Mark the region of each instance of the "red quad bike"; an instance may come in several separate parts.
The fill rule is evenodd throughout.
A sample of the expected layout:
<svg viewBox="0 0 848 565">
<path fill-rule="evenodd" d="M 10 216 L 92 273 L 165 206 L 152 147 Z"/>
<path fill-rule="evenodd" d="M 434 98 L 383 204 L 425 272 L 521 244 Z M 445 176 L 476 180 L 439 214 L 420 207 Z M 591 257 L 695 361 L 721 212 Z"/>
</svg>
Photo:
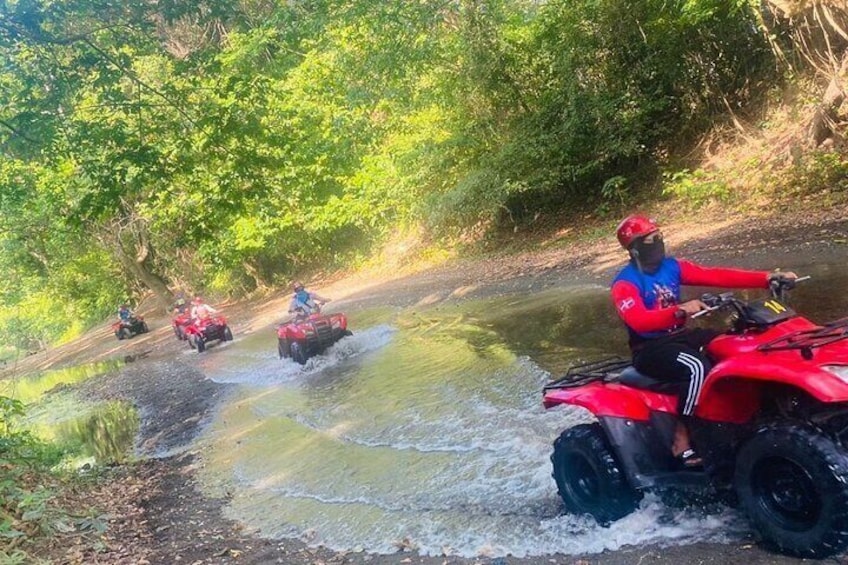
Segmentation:
<svg viewBox="0 0 848 565">
<path fill-rule="evenodd" d="M 178 312 L 172 320 L 172 326 L 177 339 L 183 341 L 188 339 L 188 335 L 186 333 L 186 328 L 193 322 L 189 312 L 185 311 L 186 312 Z"/>
<path fill-rule="evenodd" d="M 591 515 L 604 526 L 634 511 L 644 491 L 700 493 L 724 498 L 740 505 L 765 542 L 779 551 L 796 556 L 821 558 L 843 552 L 848 546 L 848 317 L 820 326 L 800 316 L 787 305 L 784 293 L 798 281 L 778 280 L 772 284 L 770 297 L 746 302 L 729 293 L 702 296 L 710 311 L 730 309 L 729 329 L 710 343 L 706 352 L 716 364 L 706 377 L 693 419 L 688 422 L 694 447 L 705 463 L 701 468 L 686 467 L 670 454 L 676 419 L 676 395 L 663 386 L 669 385 L 636 372 L 628 360 L 610 358 L 572 368 L 561 378 L 544 386 L 544 406 L 577 405 L 595 414 L 597 423 L 578 425 L 564 431 L 555 442 L 552 456 L 553 476 L 568 512 Z"/>
<path fill-rule="evenodd" d="M 147 333 L 149 329 L 147 324 L 141 316 L 130 317 L 127 321 L 120 320 L 112 324 L 111 328 L 118 340 L 128 339 L 136 335 L 143 333 Z"/>
<path fill-rule="evenodd" d="M 205 351 L 207 342 L 214 340 L 229 341 L 233 341 L 233 335 L 230 328 L 228 327 L 226 319 L 222 316 L 218 315 L 202 320 L 193 320 L 190 324 L 185 327 L 185 334 L 190 346 L 197 349 L 198 353 Z"/>
<path fill-rule="evenodd" d="M 345 315 L 340 313 L 326 315 L 321 313 L 317 313 L 307 316 L 299 315 L 292 321 L 277 326 L 278 350 L 281 359 L 290 357 L 296 362 L 303 365 L 313 356 L 320 354 L 344 337 L 352 335 L 351 331 L 347 329 L 347 319 Z"/>
</svg>

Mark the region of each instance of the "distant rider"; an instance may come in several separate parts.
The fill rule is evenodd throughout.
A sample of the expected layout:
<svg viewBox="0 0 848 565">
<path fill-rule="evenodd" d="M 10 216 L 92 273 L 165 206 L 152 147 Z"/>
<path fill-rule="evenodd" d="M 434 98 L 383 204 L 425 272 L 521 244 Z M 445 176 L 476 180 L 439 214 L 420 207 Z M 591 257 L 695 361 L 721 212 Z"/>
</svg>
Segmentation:
<svg viewBox="0 0 848 565">
<path fill-rule="evenodd" d="M 120 305 L 118 312 L 119 321 L 123 323 L 129 323 L 135 316 L 134 312 L 132 311 L 126 303 Z"/>
<path fill-rule="evenodd" d="M 294 282 L 293 287 L 294 293 L 290 301 L 288 312 L 300 316 L 307 316 L 311 314 L 320 312 L 320 307 L 325 303 L 331 301 L 315 293 L 306 290 L 301 282 Z"/>
<path fill-rule="evenodd" d="M 205 321 L 210 320 L 211 316 L 218 313 L 216 309 L 205 303 L 200 296 L 196 296 L 192 302 L 191 315 L 192 318 L 199 321 Z"/>
<path fill-rule="evenodd" d="M 175 314 L 183 314 L 189 310 L 189 306 L 188 302 L 185 298 L 184 294 L 181 292 L 176 295 L 176 299 L 173 305 L 172 309 Z"/>
<path fill-rule="evenodd" d="M 611 293 L 618 314 L 627 327 L 634 368 L 645 375 L 679 385 L 678 413 L 681 418 L 677 425 L 671 452 L 686 466 L 697 466 L 702 462 L 692 449 L 686 422 L 694 414 L 706 376 L 713 365 L 704 352 L 705 346 L 719 334 L 712 330 L 685 327 L 690 316 L 708 307 L 699 299 L 680 302 L 681 286 L 688 285 L 733 288 L 767 288 L 774 278 L 796 279 L 794 272 L 772 273 L 761 271 L 705 267 L 692 262 L 666 256 L 662 232 L 654 221 L 642 215 L 631 215 L 624 219 L 617 228 L 617 238 L 630 257 L 630 263 L 620 271 L 613 281 Z"/>
</svg>

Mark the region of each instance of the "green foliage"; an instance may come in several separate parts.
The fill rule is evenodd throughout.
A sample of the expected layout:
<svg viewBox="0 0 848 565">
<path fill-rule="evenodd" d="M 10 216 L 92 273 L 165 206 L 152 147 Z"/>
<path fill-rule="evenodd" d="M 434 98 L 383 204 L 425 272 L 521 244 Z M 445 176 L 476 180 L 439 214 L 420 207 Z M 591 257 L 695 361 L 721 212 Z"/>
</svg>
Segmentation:
<svg viewBox="0 0 848 565">
<path fill-rule="evenodd" d="M 0 551 L 5 545 L 1 540 L 10 540 L 32 534 L 36 531 L 48 531 L 51 527 L 51 516 L 47 504 L 54 492 L 38 483 L 38 473 L 43 473 L 58 462 L 62 456 L 60 450 L 39 440 L 27 431 L 18 431 L 15 427 L 15 420 L 23 415 L 24 409 L 22 402 L 0 395 L 0 545 Z"/>
<path fill-rule="evenodd" d="M 716 179 L 701 170 L 693 171 L 687 169 L 670 173 L 664 173 L 663 195 L 674 196 L 693 207 L 704 205 L 716 201 L 723 201 L 729 199 L 732 193 L 731 189 L 724 181 Z"/>
<path fill-rule="evenodd" d="M 845 193 L 848 189 L 848 159 L 843 155 L 837 152 L 825 151 L 818 151 L 809 154 L 791 169 L 788 179 L 780 184 L 786 184 L 785 189 L 796 193 Z"/>
</svg>

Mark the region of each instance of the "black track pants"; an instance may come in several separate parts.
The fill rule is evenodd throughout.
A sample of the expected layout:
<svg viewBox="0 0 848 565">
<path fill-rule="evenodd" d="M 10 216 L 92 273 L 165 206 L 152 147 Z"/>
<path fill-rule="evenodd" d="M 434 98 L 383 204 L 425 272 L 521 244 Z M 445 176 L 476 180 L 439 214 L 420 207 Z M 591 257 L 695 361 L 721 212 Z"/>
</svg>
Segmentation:
<svg viewBox="0 0 848 565">
<path fill-rule="evenodd" d="M 639 372 L 654 378 L 679 384 L 678 401 L 678 414 L 690 417 L 694 412 L 707 374 L 713 366 L 702 350 L 719 333 L 712 330 L 696 328 L 671 337 L 665 337 L 643 343 L 633 354 L 633 365 Z"/>
</svg>

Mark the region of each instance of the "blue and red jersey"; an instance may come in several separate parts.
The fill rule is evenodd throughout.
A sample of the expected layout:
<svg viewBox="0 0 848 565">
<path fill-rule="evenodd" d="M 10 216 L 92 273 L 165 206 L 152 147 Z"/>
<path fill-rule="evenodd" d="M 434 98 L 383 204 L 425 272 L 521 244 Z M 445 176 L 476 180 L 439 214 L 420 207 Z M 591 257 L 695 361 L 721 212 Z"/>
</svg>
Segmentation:
<svg viewBox="0 0 848 565">
<path fill-rule="evenodd" d="M 682 328 L 687 320 L 676 317 L 682 285 L 733 288 L 768 288 L 768 272 L 725 268 L 705 267 L 691 262 L 666 256 L 656 273 L 650 274 L 641 272 L 632 261 L 614 279 L 611 289 L 612 299 L 619 316 L 628 328 L 631 346 L 643 341 L 663 336 Z"/>
</svg>

